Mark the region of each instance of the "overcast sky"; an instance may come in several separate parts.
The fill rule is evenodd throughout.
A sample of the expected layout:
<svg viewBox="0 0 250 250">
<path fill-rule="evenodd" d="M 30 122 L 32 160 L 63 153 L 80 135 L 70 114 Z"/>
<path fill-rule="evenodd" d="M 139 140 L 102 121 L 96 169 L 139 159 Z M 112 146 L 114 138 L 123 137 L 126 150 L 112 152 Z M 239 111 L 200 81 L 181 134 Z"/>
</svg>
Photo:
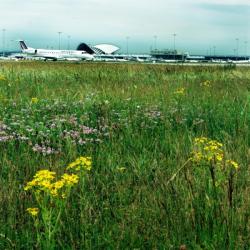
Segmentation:
<svg viewBox="0 0 250 250">
<path fill-rule="evenodd" d="M 250 0 L 27 0 L 23 1 L 17 0 L 0 0 L 0 30 L 5 29 L 6 43 L 9 48 L 17 48 L 16 42 L 10 40 L 25 39 L 30 47 L 48 48 L 58 48 L 58 31 L 63 32 L 61 36 L 61 47 L 66 49 L 68 45 L 68 36 L 71 35 L 70 44 L 71 49 L 75 49 L 78 43 L 85 42 L 90 44 L 105 43 L 111 43 L 121 47 L 121 52 L 126 52 L 126 41 L 128 40 L 129 52 L 138 53 L 149 52 L 150 48 L 156 47 L 160 49 L 174 47 L 174 33 L 176 33 L 176 48 L 182 51 L 188 51 L 194 54 L 214 53 L 214 45 L 216 54 L 233 54 L 235 49 L 239 48 L 239 53 L 243 54 L 246 50 L 246 41 L 248 41 L 248 55 L 250 51 Z M 238 46 L 236 38 L 240 40 Z M 1 38 L 0 49 L 3 44 Z"/>
</svg>

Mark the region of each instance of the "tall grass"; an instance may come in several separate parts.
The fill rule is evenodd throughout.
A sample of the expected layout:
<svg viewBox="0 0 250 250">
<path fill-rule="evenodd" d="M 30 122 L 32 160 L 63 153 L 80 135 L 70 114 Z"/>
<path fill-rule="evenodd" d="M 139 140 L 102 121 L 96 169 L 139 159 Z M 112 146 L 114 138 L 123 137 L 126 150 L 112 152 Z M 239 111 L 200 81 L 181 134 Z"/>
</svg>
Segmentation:
<svg viewBox="0 0 250 250">
<path fill-rule="evenodd" d="M 42 247 L 36 237 L 35 226 L 26 209 L 35 205 L 35 201 L 31 194 L 24 191 L 24 186 L 39 169 L 49 169 L 61 174 L 66 166 L 80 156 L 92 156 L 93 168 L 86 176 L 86 180 L 73 191 L 60 219 L 60 228 L 55 237 L 57 249 L 177 249 L 184 244 L 189 249 L 250 249 L 249 149 L 250 97 L 250 70 L 246 68 L 175 66 L 155 65 L 86 63 L 80 64 L 31 62 L 0 63 L 0 126 L 0 249 L 34 249 Z M 228 188 L 229 176 L 225 176 L 225 181 L 216 197 L 211 193 L 210 186 L 211 177 L 208 168 L 187 160 L 192 156 L 194 138 L 203 136 L 222 142 L 225 155 L 239 163 L 239 170 L 234 174 L 232 204 L 228 200 Z M 177 94 L 181 87 L 185 89 L 183 94 Z M 32 98 L 37 98 L 39 102 L 32 102 Z M 204 85 L 204 81 L 209 81 L 209 86 Z M 41 228 L 40 235 L 45 232 Z"/>
</svg>

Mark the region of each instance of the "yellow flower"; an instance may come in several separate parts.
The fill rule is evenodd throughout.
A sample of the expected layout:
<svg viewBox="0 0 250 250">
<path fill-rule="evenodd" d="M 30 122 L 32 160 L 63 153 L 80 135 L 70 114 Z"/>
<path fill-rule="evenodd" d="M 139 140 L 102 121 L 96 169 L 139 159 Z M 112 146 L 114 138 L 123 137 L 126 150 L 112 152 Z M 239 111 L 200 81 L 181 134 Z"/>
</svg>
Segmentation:
<svg viewBox="0 0 250 250">
<path fill-rule="evenodd" d="M 238 163 L 232 160 L 228 160 L 227 159 L 226 164 L 230 165 L 236 169 L 236 171 L 239 167 Z"/>
<path fill-rule="evenodd" d="M 27 208 L 26 210 L 29 214 L 33 216 L 37 216 L 39 211 L 39 209 L 37 208 Z"/>
<path fill-rule="evenodd" d="M 55 177 L 56 173 L 52 171 L 46 170 L 39 170 L 35 175 L 33 180 L 27 183 L 27 184 L 24 188 L 25 191 L 35 188 L 37 188 L 41 190 L 49 190 L 52 188 L 51 181 L 55 179 Z"/>
<path fill-rule="evenodd" d="M 186 89 L 182 87 L 182 88 L 177 89 L 174 93 L 174 94 L 179 95 L 184 95 L 185 90 Z"/>
<path fill-rule="evenodd" d="M 49 190 L 53 187 L 52 186 L 51 182 L 47 180 L 42 180 L 44 181 L 39 182 L 40 189 L 45 190 Z"/>
<path fill-rule="evenodd" d="M 220 162 L 223 160 L 223 156 L 225 155 L 221 154 L 217 153 L 219 154 L 216 154 L 216 160 Z"/>
<path fill-rule="evenodd" d="M 58 196 L 58 191 L 64 187 L 65 185 L 65 181 L 61 180 L 54 182 L 51 186 L 50 191 L 51 195 L 55 197 Z"/>
<path fill-rule="evenodd" d="M 73 185 L 78 183 L 79 179 L 79 177 L 77 175 L 73 174 L 70 175 L 66 173 L 64 175 L 63 173 L 62 180 L 65 184 L 65 185 L 70 187 L 73 186 Z"/>
<path fill-rule="evenodd" d="M 208 80 L 207 80 L 203 82 L 202 81 L 201 86 L 207 87 L 211 87 L 211 82 Z"/>
<path fill-rule="evenodd" d="M 62 180 L 60 180 L 54 183 L 53 184 L 53 188 L 57 189 L 57 190 L 62 188 L 64 186 L 65 182 Z"/>
<path fill-rule="evenodd" d="M 120 172 L 123 172 L 127 169 L 124 167 L 119 167 L 116 169 Z"/>
<path fill-rule="evenodd" d="M 37 181 L 35 180 L 31 180 L 33 181 L 28 182 L 26 186 L 24 188 L 25 191 L 29 190 L 30 189 L 31 189 L 37 185 Z"/>
<path fill-rule="evenodd" d="M 224 157 L 223 150 L 222 151 L 223 144 L 215 140 L 211 140 L 205 137 L 198 137 L 200 138 L 195 138 L 194 142 L 194 146 L 193 155 L 192 159 L 197 162 L 206 161 L 204 162 L 209 162 L 212 160 L 216 160 L 218 164 L 222 161 Z"/>
<path fill-rule="evenodd" d="M 195 138 L 195 140 L 194 140 L 196 144 L 199 143 L 204 143 L 209 139 L 205 137 L 197 137 L 199 138 Z"/>
<path fill-rule="evenodd" d="M 32 98 L 31 99 L 31 103 L 34 104 L 38 103 L 38 98 L 34 97 Z"/>
<path fill-rule="evenodd" d="M 0 81 L 5 81 L 6 79 L 4 75 L 0 75 Z"/>
<path fill-rule="evenodd" d="M 83 170 L 86 171 L 90 171 L 92 167 L 92 164 L 91 157 L 82 157 L 82 156 L 78 158 L 73 162 L 68 165 L 66 169 L 69 170 L 69 169 L 77 171 Z"/>
<path fill-rule="evenodd" d="M 55 179 L 55 177 L 56 173 L 53 171 L 45 170 L 41 170 L 39 171 L 35 174 L 34 178 L 38 180 L 42 180 L 46 179 L 47 180 L 51 180 Z"/>
<path fill-rule="evenodd" d="M 196 162 L 200 162 L 203 158 L 203 157 L 202 153 L 198 152 L 193 152 L 193 157 L 191 159 Z"/>
</svg>

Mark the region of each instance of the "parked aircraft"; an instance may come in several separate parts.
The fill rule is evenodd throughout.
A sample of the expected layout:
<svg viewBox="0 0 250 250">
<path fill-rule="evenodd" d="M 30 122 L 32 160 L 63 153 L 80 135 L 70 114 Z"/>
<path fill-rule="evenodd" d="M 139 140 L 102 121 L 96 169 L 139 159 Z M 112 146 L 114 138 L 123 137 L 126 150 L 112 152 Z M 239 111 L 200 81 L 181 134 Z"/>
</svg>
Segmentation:
<svg viewBox="0 0 250 250">
<path fill-rule="evenodd" d="M 41 49 L 37 49 L 29 47 L 26 44 L 23 40 L 19 40 L 20 45 L 22 52 L 33 57 L 37 57 L 44 58 L 44 60 L 50 59 L 55 61 L 58 60 L 91 60 L 93 59 L 93 55 L 90 54 L 83 50 L 55 50 Z"/>
<path fill-rule="evenodd" d="M 227 61 L 230 63 L 237 64 L 249 64 L 250 63 L 250 59 L 246 60 L 231 60 Z"/>
</svg>

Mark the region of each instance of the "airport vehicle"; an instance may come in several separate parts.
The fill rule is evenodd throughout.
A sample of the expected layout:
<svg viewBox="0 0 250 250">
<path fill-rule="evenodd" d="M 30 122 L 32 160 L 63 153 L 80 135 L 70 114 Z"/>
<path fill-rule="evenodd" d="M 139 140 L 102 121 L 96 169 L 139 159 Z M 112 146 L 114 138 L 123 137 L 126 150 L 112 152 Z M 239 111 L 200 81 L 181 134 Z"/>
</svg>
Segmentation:
<svg viewBox="0 0 250 250">
<path fill-rule="evenodd" d="M 44 60 L 55 60 L 53 61 L 60 60 L 71 60 L 69 61 L 76 60 L 93 60 L 94 56 L 90 54 L 83 50 L 55 50 L 41 49 L 37 49 L 29 47 L 26 44 L 23 40 L 19 40 L 20 46 L 23 53 L 30 56 L 35 57 L 44 58 Z"/>
</svg>

